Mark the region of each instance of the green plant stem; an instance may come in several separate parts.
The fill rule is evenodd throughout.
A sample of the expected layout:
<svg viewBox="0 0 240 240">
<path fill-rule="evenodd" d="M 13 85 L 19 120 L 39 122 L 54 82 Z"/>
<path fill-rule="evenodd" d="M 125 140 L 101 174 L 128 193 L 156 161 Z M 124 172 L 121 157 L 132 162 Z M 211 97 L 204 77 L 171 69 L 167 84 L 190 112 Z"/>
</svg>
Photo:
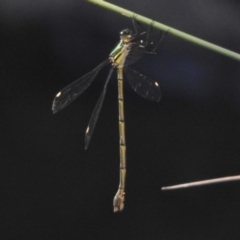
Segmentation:
<svg viewBox="0 0 240 240">
<path fill-rule="evenodd" d="M 87 0 L 90 2 L 100 6 L 116 12 L 121 14 L 127 17 L 131 18 L 134 16 L 136 20 L 143 23 L 148 25 L 152 24 L 152 26 L 160 30 L 164 31 L 168 31 L 168 34 L 178 37 L 184 40 L 198 45 L 206 48 L 213 51 L 231 58 L 240 61 L 240 54 L 234 52 L 206 41 L 188 34 L 168 26 L 152 20 L 143 16 L 139 15 L 136 15 L 136 13 L 130 11 L 112 4 L 104 1 L 102 0 Z"/>
</svg>

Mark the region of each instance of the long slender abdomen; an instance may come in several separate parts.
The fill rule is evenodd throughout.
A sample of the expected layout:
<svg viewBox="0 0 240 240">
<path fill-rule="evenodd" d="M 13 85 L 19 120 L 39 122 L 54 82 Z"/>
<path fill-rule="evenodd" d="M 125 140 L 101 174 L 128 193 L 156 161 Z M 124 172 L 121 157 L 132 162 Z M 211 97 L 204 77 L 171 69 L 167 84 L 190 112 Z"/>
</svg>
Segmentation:
<svg viewBox="0 0 240 240">
<path fill-rule="evenodd" d="M 119 135 L 120 139 L 119 140 L 120 160 L 120 174 L 119 187 L 117 192 L 114 198 L 113 204 L 114 208 L 114 212 L 121 211 L 122 211 L 124 207 L 125 195 L 125 189 L 126 169 L 126 148 L 125 129 L 124 108 L 123 84 L 123 68 L 118 68 L 118 95 L 119 115 Z"/>
</svg>

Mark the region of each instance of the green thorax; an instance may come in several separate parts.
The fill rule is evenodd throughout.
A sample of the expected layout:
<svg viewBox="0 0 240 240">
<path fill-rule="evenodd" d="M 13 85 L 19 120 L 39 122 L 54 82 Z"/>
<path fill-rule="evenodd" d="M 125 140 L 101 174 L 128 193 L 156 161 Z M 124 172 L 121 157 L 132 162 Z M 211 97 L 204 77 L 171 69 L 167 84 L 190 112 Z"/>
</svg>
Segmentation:
<svg viewBox="0 0 240 240">
<path fill-rule="evenodd" d="M 118 68 L 123 68 L 125 63 L 126 58 L 128 55 L 131 49 L 132 45 L 132 43 L 123 43 L 121 40 L 120 42 L 112 51 L 109 56 L 109 57 L 113 64 L 114 65 Z"/>
</svg>

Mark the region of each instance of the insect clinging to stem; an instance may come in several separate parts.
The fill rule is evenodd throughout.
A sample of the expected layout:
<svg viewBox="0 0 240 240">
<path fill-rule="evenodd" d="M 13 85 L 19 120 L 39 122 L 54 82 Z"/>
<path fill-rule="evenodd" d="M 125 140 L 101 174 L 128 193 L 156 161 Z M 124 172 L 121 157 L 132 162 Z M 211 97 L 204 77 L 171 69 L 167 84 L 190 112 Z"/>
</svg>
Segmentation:
<svg viewBox="0 0 240 240">
<path fill-rule="evenodd" d="M 120 178 L 118 190 L 113 201 L 114 212 L 120 211 L 124 209 L 125 193 L 126 165 L 126 148 L 125 127 L 124 104 L 123 86 L 124 78 L 124 73 L 134 91 L 142 97 L 148 100 L 159 102 L 161 98 L 161 94 L 160 87 L 158 82 L 130 68 L 129 65 L 133 64 L 140 58 L 146 54 L 155 54 L 158 46 L 167 32 L 163 33 L 161 31 L 155 45 L 150 39 L 152 32 L 152 24 L 149 26 L 148 31 L 144 31 L 138 34 L 135 17 L 132 18 L 134 32 L 127 28 L 120 32 L 120 40 L 116 47 L 112 51 L 109 56 L 109 58 L 101 63 L 91 71 L 73 82 L 57 93 L 54 99 L 52 107 L 53 113 L 56 113 L 66 107 L 84 92 L 91 84 L 101 69 L 111 63 L 111 68 L 107 77 L 101 94 L 95 107 L 86 130 L 85 137 L 85 149 L 88 148 L 92 135 L 101 110 L 107 89 L 108 84 L 114 70 L 117 69 L 118 91 L 119 121 L 119 132 L 120 140 L 119 138 L 120 160 Z M 137 22 L 140 27 L 143 28 L 140 23 Z"/>
</svg>

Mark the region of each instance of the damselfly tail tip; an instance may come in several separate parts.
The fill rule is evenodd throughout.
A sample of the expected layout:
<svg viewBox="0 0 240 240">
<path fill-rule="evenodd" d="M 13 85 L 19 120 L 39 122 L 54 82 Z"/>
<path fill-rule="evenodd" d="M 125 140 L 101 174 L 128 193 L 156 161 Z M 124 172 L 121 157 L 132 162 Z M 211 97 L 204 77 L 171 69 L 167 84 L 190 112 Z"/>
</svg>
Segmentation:
<svg viewBox="0 0 240 240">
<path fill-rule="evenodd" d="M 113 211 L 114 213 L 119 212 L 123 211 L 118 209 L 120 208 L 115 207 L 114 207 Z"/>
<path fill-rule="evenodd" d="M 122 212 L 124 208 L 124 204 L 122 202 L 122 204 L 118 206 L 115 206 L 113 207 L 113 211 L 114 213 L 118 212 Z"/>
</svg>

